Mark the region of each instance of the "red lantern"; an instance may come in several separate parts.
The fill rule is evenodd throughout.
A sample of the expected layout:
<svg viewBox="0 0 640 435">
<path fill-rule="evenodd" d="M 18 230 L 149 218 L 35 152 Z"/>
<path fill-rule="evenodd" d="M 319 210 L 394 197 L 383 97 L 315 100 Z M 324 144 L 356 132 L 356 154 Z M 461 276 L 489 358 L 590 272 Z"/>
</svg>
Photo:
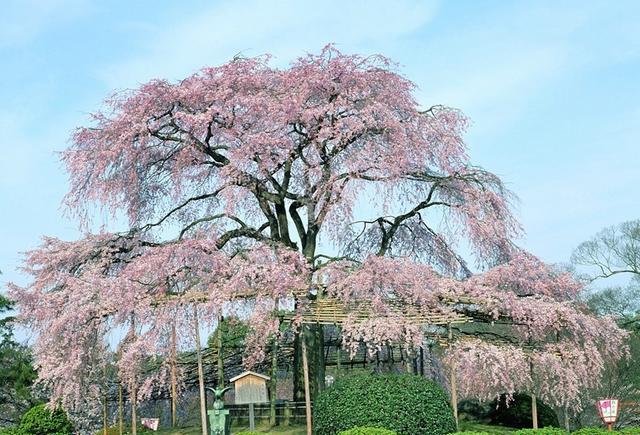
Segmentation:
<svg viewBox="0 0 640 435">
<path fill-rule="evenodd" d="M 610 432 L 618 416 L 619 406 L 619 399 L 603 399 L 597 401 L 597 407 L 599 415 L 602 420 L 607 426 Z"/>
</svg>

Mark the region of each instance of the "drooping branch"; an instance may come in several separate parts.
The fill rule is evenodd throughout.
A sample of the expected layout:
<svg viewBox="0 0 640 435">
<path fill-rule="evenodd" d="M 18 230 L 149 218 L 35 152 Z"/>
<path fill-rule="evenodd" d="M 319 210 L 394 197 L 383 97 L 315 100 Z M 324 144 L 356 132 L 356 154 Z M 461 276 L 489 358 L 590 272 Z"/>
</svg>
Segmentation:
<svg viewBox="0 0 640 435">
<path fill-rule="evenodd" d="M 376 220 L 381 226 L 385 223 L 389 223 L 388 227 L 383 229 L 382 237 L 379 249 L 377 253 L 378 256 L 382 256 L 386 254 L 390 246 L 399 227 L 407 220 L 419 214 L 421 211 L 433 206 L 449 206 L 451 205 L 443 201 L 432 201 L 433 196 L 439 184 L 433 184 L 430 189 L 426 199 L 422 201 L 406 213 L 396 216 L 392 221 L 386 220 Z"/>
</svg>

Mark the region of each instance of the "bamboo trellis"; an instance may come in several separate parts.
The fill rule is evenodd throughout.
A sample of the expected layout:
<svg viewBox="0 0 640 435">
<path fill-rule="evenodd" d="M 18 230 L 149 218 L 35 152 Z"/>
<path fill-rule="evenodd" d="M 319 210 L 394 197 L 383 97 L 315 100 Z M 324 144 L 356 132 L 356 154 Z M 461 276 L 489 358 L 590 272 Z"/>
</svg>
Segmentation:
<svg viewBox="0 0 640 435">
<path fill-rule="evenodd" d="M 335 325 L 340 325 L 349 320 L 363 321 L 371 317 L 371 306 L 370 302 L 360 302 L 356 304 L 344 305 L 334 298 L 324 298 L 312 302 L 305 308 L 302 314 L 302 322 L 312 324 Z M 474 320 L 464 314 L 453 312 L 411 310 L 413 307 L 398 303 L 389 303 L 390 309 L 389 316 L 397 316 L 410 323 L 422 325 L 445 326 L 452 324 L 462 324 Z M 285 318 L 293 318 L 295 314 L 286 314 Z"/>
</svg>

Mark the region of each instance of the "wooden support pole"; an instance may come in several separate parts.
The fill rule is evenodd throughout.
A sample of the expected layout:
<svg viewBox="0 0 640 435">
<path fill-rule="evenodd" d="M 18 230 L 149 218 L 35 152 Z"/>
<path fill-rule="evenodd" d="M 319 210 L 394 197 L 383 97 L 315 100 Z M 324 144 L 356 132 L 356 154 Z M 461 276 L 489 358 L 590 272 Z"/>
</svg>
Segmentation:
<svg viewBox="0 0 640 435">
<path fill-rule="evenodd" d="M 273 341 L 272 347 L 272 351 L 270 379 L 270 413 L 269 422 L 272 427 L 276 425 L 276 410 L 277 388 L 277 368 L 278 344 L 276 336 L 274 336 Z"/>
<path fill-rule="evenodd" d="M 202 435 L 207 435 L 207 423 L 206 400 L 204 381 L 204 376 L 202 358 L 200 338 L 200 334 L 197 305 L 194 305 L 194 317 L 195 339 L 196 353 L 197 357 L 198 377 L 199 385 L 200 403 L 201 427 Z"/>
<path fill-rule="evenodd" d="M 457 392 L 456 371 L 455 362 L 453 362 L 451 369 L 451 376 L 450 380 L 451 384 L 451 403 L 456 424 L 456 430 L 460 429 L 459 428 L 458 405 Z"/>
<path fill-rule="evenodd" d="M 216 338 L 217 356 L 217 388 L 224 388 L 224 351 L 223 347 L 222 326 L 224 319 L 221 314 L 218 317 L 218 321 Z"/>
<path fill-rule="evenodd" d="M 118 417 L 119 435 L 123 435 L 124 431 L 123 416 L 123 398 L 122 385 L 120 382 L 118 385 Z"/>
<path fill-rule="evenodd" d="M 288 426 L 290 425 L 291 417 L 291 412 L 292 414 L 290 402 L 286 401 L 284 402 L 283 417 L 283 424 L 284 426 Z"/>
<path fill-rule="evenodd" d="M 107 377 L 107 367 L 106 362 L 103 368 L 103 386 L 104 390 L 103 401 L 103 435 L 108 435 L 108 397 L 107 392 L 108 394 Z"/>
<path fill-rule="evenodd" d="M 134 376 L 131 386 L 130 400 L 131 402 L 131 429 L 132 435 L 137 435 L 137 376 Z M 135 316 L 132 316 L 131 323 L 131 327 L 132 335 L 135 339 L 136 334 L 135 329 Z"/>
<path fill-rule="evenodd" d="M 108 410 L 107 395 L 105 394 L 103 398 L 103 434 L 106 435 L 108 434 Z"/>
<path fill-rule="evenodd" d="M 255 410 L 254 403 L 249 403 L 249 429 L 251 432 L 255 431 Z"/>
<path fill-rule="evenodd" d="M 535 394 L 532 390 L 531 395 L 531 405 L 532 425 L 533 429 L 538 429 L 538 420 L 537 403 L 537 399 Z M 534 374 L 534 370 L 533 363 L 530 359 L 530 374 L 532 379 L 535 379 Z"/>
<path fill-rule="evenodd" d="M 132 435 L 137 435 L 137 387 L 134 382 L 132 386 L 131 397 L 130 396 L 131 404 L 131 429 Z"/>
<path fill-rule="evenodd" d="M 304 334 L 301 332 L 302 357 L 303 363 L 303 373 L 304 381 L 305 399 L 306 421 L 306 435 L 312 435 L 312 427 L 311 404 L 310 394 L 309 377 L 309 371 L 308 364 L 307 353 Z"/>
<path fill-rule="evenodd" d="M 429 375 L 428 376 L 431 380 L 435 380 L 435 373 L 433 357 L 433 352 L 432 348 L 433 344 L 429 342 L 428 348 L 429 368 L 428 366 L 429 371 Z"/>
<path fill-rule="evenodd" d="M 459 429 L 458 406 L 457 393 L 456 367 L 455 361 L 452 360 L 451 367 L 450 379 L 451 395 L 451 404 L 453 411 L 456 427 L 456 431 L 460 430 Z M 449 324 L 448 339 L 449 337 L 449 346 L 451 346 L 453 342 L 453 334 L 451 324 Z"/>
<path fill-rule="evenodd" d="M 412 350 L 408 349 L 405 352 L 405 369 L 408 375 L 412 373 L 413 366 L 412 361 L 411 351 Z"/>
<path fill-rule="evenodd" d="M 171 423 L 172 427 L 176 427 L 177 423 L 177 347 L 176 328 L 175 323 L 172 325 L 171 338 Z"/>
<path fill-rule="evenodd" d="M 532 419 L 532 423 L 533 429 L 538 429 L 538 421 L 537 404 L 536 395 L 532 393 L 531 396 L 531 403 Z"/>
</svg>

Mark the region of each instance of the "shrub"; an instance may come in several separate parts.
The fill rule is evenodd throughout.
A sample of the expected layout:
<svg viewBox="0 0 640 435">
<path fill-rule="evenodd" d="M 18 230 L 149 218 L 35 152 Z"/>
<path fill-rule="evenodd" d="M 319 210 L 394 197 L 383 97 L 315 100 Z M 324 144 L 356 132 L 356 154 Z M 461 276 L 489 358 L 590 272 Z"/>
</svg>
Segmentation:
<svg viewBox="0 0 640 435">
<path fill-rule="evenodd" d="M 603 428 L 583 428 L 571 433 L 573 434 L 582 435 L 606 435 L 611 433 L 607 429 Z M 625 428 L 617 431 L 615 433 L 630 435 L 640 435 L 640 428 Z"/>
<path fill-rule="evenodd" d="M 400 435 L 417 435 L 421 434 L 440 435 L 455 432 L 455 422 L 446 394 L 436 383 L 421 377 L 408 375 L 359 375 L 339 379 L 329 388 L 320 393 L 314 404 L 314 423 L 316 435 L 334 435 L 342 431 L 361 426 L 386 428 Z"/>
<path fill-rule="evenodd" d="M 374 427 L 357 427 L 344 431 L 340 432 L 339 435 L 398 435 L 394 431 L 382 428 Z"/>
<path fill-rule="evenodd" d="M 456 432 L 448 435 L 492 435 L 488 432 L 469 431 L 459 431 L 461 432 Z"/>
<path fill-rule="evenodd" d="M 499 400 L 491 402 L 489 414 L 486 416 L 492 424 L 496 424 L 516 428 L 532 428 L 531 396 L 527 394 L 515 394 L 512 401 L 507 404 L 503 395 Z M 556 427 L 559 425 L 556 413 L 549 406 L 538 400 L 537 402 L 538 420 L 539 426 L 546 427 Z"/>
<path fill-rule="evenodd" d="M 521 429 L 514 432 L 514 435 L 566 435 L 568 431 L 553 427 L 547 427 L 540 429 Z"/>
<path fill-rule="evenodd" d="M 238 432 L 234 435 L 263 435 L 258 432 L 250 431 L 244 431 L 240 432 Z"/>
<path fill-rule="evenodd" d="M 600 428 L 583 428 L 576 431 L 572 432 L 572 434 L 585 435 L 600 435 L 608 433 L 608 430 Z"/>
<path fill-rule="evenodd" d="M 65 435 L 72 434 L 73 430 L 73 426 L 67 417 L 65 412 L 59 408 L 51 412 L 43 403 L 32 408 L 23 415 L 19 427 L 19 433 L 34 435 Z"/>
<path fill-rule="evenodd" d="M 573 434 L 584 435 L 600 435 L 608 433 L 608 429 L 596 428 L 583 428 L 576 431 L 572 432 Z"/>
<path fill-rule="evenodd" d="M 14 426 L 16 427 L 12 427 L 0 428 L 0 435 L 26 435 L 18 428 L 20 427 Z"/>
</svg>

